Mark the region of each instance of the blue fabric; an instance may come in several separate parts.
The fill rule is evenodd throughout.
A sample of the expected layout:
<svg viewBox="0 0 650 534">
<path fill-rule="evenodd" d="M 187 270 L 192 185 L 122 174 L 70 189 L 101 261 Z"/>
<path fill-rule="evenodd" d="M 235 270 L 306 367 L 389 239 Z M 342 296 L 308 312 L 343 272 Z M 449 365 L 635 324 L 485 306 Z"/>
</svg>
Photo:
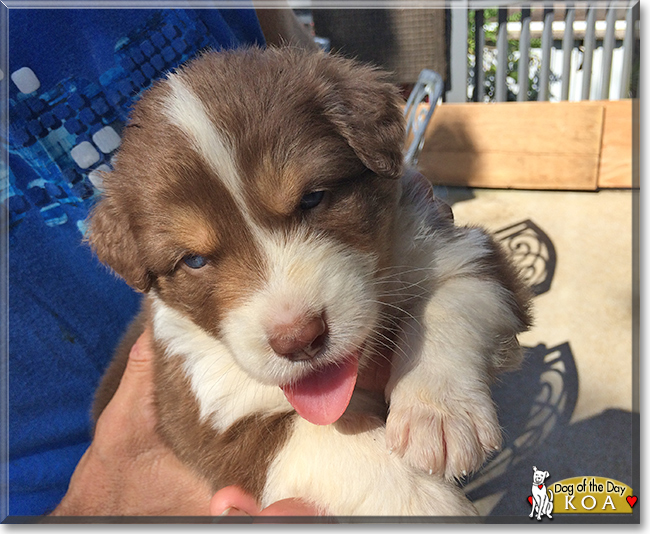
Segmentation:
<svg viewBox="0 0 650 534">
<path fill-rule="evenodd" d="M 10 86 L 9 179 L 0 192 L 9 210 L 9 292 L 9 426 L 10 448 L 9 479 L 9 512 L 11 516 L 44 514 L 52 510 L 64 495 L 72 472 L 90 441 L 90 409 L 93 393 L 124 329 L 138 309 L 140 297 L 94 258 L 88 246 L 82 242 L 88 210 L 100 193 L 101 184 L 92 171 L 110 169 L 110 161 L 119 144 L 119 136 L 135 97 L 155 79 L 206 48 L 230 48 L 243 45 L 265 45 L 254 10 L 10 10 Z"/>
</svg>

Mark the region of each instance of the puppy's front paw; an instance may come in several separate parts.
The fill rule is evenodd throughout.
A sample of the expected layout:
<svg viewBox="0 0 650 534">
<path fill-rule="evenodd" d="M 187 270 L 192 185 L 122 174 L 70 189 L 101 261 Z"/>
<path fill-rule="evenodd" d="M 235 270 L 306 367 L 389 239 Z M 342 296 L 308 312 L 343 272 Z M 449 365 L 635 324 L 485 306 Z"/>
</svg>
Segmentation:
<svg viewBox="0 0 650 534">
<path fill-rule="evenodd" d="M 403 456 L 408 463 L 419 469 L 444 475 L 448 479 L 459 478 L 480 468 L 490 454 L 500 448 L 501 434 L 494 405 L 487 391 L 475 390 L 459 393 L 441 395 L 428 389 L 408 388 L 408 384 L 398 384 L 391 394 L 390 407 L 386 428 L 387 445 L 393 454 Z"/>
</svg>

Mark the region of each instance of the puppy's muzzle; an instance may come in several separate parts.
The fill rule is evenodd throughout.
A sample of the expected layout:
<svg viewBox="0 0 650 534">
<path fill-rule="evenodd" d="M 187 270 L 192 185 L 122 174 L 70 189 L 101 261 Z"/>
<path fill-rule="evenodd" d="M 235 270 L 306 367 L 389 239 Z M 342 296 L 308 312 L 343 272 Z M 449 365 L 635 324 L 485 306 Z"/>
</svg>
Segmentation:
<svg viewBox="0 0 650 534">
<path fill-rule="evenodd" d="M 324 346 L 326 341 L 328 328 L 322 314 L 310 317 L 306 317 L 301 320 L 287 324 L 279 324 L 270 329 L 268 336 L 268 343 L 275 353 L 292 361 L 308 360 L 314 358 L 321 350 Z"/>
</svg>

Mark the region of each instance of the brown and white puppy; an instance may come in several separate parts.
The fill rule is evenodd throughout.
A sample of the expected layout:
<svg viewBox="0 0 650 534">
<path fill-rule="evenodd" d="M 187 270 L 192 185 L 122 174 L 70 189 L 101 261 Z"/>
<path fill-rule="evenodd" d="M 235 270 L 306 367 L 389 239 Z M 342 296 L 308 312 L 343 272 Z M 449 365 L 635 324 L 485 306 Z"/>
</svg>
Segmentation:
<svg viewBox="0 0 650 534">
<path fill-rule="evenodd" d="M 112 173 L 105 176 L 103 197 L 90 216 L 90 242 L 99 257 L 135 288 L 147 294 L 142 320 L 152 324 L 156 347 L 156 398 L 162 435 L 179 457 L 211 481 L 215 489 L 236 483 L 266 504 L 287 497 L 307 498 L 331 515 L 469 515 L 477 513 L 452 480 L 479 467 L 502 440 L 489 388 L 490 377 L 500 369 L 517 365 L 521 354 L 515 335 L 529 326 L 527 293 L 492 238 L 479 228 L 459 228 L 432 207 L 419 190 L 421 184 L 403 169 L 404 129 L 399 97 L 382 73 L 344 58 L 287 49 L 251 50 L 206 54 L 154 85 L 136 105 Z M 356 386 L 370 362 L 390 357 L 392 368 L 384 400 Z M 105 405 L 122 367 L 118 360 L 109 372 L 97 401 L 97 412 Z"/>
</svg>

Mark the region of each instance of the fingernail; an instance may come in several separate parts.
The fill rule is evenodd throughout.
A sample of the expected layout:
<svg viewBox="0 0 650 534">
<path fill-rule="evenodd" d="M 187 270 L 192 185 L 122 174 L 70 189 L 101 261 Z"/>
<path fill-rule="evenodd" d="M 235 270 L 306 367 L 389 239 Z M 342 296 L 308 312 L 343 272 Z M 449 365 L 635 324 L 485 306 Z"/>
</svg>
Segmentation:
<svg viewBox="0 0 650 534">
<path fill-rule="evenodd" d="M 230 507 L 226 508 L 221 514 L 218 515 L 222 516 L 248 516 L 249 514 L 235 507 Z"/>
</svg>

